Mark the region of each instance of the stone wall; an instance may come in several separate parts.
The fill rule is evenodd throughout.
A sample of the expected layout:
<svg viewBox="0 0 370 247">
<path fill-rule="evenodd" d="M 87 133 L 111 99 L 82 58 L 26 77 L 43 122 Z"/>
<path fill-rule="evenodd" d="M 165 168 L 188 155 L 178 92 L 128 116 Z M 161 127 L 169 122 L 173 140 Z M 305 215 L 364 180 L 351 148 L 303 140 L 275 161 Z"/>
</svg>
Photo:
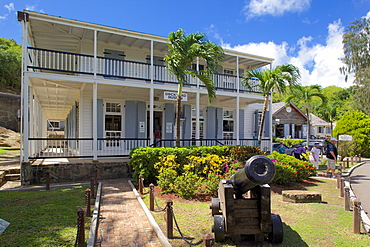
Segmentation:
<svg viewBox="0 0 370 247">
<path fill-rule="evenodd" d="M 18 116 L 18 111 L 20 110 L 21 104 L 21 96 L 12 94 L 4 93 L 0 92 L 0 126 L 10 129 L 14 131 L 19 132 L 20 130 L 20 119 Z"/>
<path fill-rule="evenodd" d="M 27 176 L 29 178 L 24 178 L 22 179 L 25 184 L 45 184 L 46 172 L 50 170 L 50 179 L 51 183 L 68 182 L 80 182 L 89 181 L 95 174 L 95 168 L 97 168 L 98 174 L 98 180 L 114 179 L 119 178 L 126 178 L 131 176 L 131 172 L 128 165 L 128 162 L 124 161 L 119 162 L 97 163 L 77 163 L 73 164 L 69 163 L 41 165 L 29 165 L 28 174 L 23 174 L 23 176 Z M 24 164 L 24 168 L 28 164 Z"/>
</svg>

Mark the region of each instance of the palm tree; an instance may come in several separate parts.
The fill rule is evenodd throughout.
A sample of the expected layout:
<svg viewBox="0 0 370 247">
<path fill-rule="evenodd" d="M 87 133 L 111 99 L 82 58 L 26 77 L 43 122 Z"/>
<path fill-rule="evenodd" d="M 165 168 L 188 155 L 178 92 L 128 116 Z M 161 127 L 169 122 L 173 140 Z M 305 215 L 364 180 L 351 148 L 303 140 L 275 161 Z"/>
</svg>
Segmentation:
<svg viewBox="0 0 370 247">
<path fill-rule="evenodd" d="M 296 85 L 300 78 L 300 74 L 298 68 L 291 64 L 284 64 L 279 66 L 274 69 L 253 70 L 245 72 L 242 82 L 245 87 L 251 88 L 253 82 L 257 79 L 258 81 L 258 85 L 261 91 L 265 98 L 264 101 L 264 106 L 262 112 L 261 120 L 259 128 L 258 139 L 258 144 L 260 147 L 262 138 L 263 126 L 265 118 L 267 108 L 271 92 L 276 89 L 280 93 L 285 93 L 287 85 Z"/>
<path fill-rule="evenodd" d="M 312 104 L 312 100 L 316 97 L 321 99 L 322 103 L 319 107 L 321 107 L 325 105 L 327 100 L 324 94 L 321 93 L 321 86 L 317 85 L 304 86 L 298 85 L 294 85 L 296 86 L 292 87 L 286 100 L 287 105 L 288 103 L 294 99 L 298 100 L 303 101 L 303 110 L 305 111 L 307 118 L 307 145 L 308 145 L 310 137 L 310 122 L 309 113 L 312 108 L 313 108 Z"/>
<path fill-rule="evenodd" d="M 204 34 L 198 33 L 186 35 L 183 30 L 179 29 L 178 31 L 169 33 L 168 55 L 167 53 L 164 59 L 166 63 L 166 66 L 171 73 L 176 77 L 178 81 L 176 127 L 176 146 L 180 147 L 180 122 L 181 104 L 183 87 L 188 81 L 190 75 L 198 78 L 206 87 L 210 104 L 216 95 L 216 90 L 212 78 L 212 74 L 216 73 L 219 69 L 224 56 L 223 49 L 218 45 L 208 40 Z M 206 62 L 205 70 L 192 70 L 192 66 L 195 62 L 196 57 Z"/>
<path fill-rule="evenodd" d="M 322 117 L 325 121 L 330 122 L 331 134 L 333 130 L 333 121 L 334 123 L 337 119 L 338 121 L 338 113 L 337 109 L 343 106 L 344 104 L 343 102 L 339 101 L 334 101 L 326 104 L 316 108 L 319 113 L 321 113 Z"/>
</svg>

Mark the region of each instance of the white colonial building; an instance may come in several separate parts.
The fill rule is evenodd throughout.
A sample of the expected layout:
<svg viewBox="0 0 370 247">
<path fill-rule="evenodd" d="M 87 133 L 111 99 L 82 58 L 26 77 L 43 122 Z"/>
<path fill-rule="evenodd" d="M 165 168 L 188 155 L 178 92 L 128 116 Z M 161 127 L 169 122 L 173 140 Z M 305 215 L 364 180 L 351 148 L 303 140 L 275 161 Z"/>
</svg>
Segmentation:
<svg viewBox="0 0 370 247">
<path fill-rule="evenodd" d="M 132 147 L 152 145 L 173 146 L 175 138 L 175 102 L 171 96 L 177 89 L 177 79 L 167 71 L 163 59 L 167 51 L 167 38 L 153 35 L 28 11 L 18 12 L 18 19 L 22 24 L 23 42 L 22 95 L 22 126 L 23 146 L 22 161 L 27 163 L 29 159 L 64 157 L 89 158 L 97 161 L 103 157 L 127 157 Z M 212 76 L 217 89 L 216 100 L 212 105 L 208 105 L 208 96 L 204 86 L 195 78 L 189 78 L 189 83 L 183 88 L 184 96 L 181 118 L 181 145 L 257 145 L 256 140 L 261 109 L 264 98 L 260 92 L 257 83 L 251 91 L 241 85 L 242 74 L 247 70 L 259 68 L 271 64 L 273 60 L 269 58 L 226 50 L 226 55 L 219 73 Z M 267 151 L 271 146 L 271 115 L 269 110 L 265 124 L 265 130 L 261 148 Z M 49 126 L 59 122 L 64 122 L 64 138 L 53 138 L 47 134 Z M 161 130 L 162 138 L 160 142 L 155 143 L 154 131 L 157 126 Z M 205 64 L 199 59 L 194 61 L 194 69 L 201 69 Z"/>
</svg>

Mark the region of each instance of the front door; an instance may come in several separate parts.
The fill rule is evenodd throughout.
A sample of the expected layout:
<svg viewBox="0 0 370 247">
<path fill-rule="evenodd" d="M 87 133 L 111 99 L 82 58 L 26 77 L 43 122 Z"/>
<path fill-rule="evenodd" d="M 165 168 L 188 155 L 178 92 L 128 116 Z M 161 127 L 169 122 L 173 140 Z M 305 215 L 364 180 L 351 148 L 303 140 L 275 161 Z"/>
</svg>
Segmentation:
<svg viewBox="0 0 370 247">
<path fill-rule="evenodd" d="M 119 147 L 121 142 L 120 138 L 122 137 L 122 121 L 121 104 L 119 103 L 114 103 L 106 102 L 105 115 L 105 138 L 107 138 L 105 146 L 108 148 Z"/>
</svg>

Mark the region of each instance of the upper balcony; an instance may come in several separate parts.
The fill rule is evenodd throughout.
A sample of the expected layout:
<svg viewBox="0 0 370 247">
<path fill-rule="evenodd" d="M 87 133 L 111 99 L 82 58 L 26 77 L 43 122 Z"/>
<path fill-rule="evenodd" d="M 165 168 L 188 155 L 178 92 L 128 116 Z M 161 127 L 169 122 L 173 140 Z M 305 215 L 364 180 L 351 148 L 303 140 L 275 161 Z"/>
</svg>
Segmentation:
<svg viewBox="0 0 370 247">
<path fill-rule="evenodd" d="M 169 73 L 165 65 L 153 65 L 149 63 L 119 59 L 115 59 L 103 57 L 95 57 L 91 55 L 73 53 L 36 48 L 32 47 L 28 47 L 28 56 L 27 67 L 28 71 L 47 72 L 80 76 L 92 76 L 96 73 L 99 78 L 126 80 L 129 79 L 138 80 L 144 82 L 150 82 L 152 77 L 151 72 L 153 69 L 153 79 L 154 83 L 168 84 L 177 84 L 177 78 Z M 259 88 L 257 84 L 248 89 L 241 84 L 241 76 L 230 75 L 226 74 L 213 74 L 213 80 L 217 90 L 223 90 L 233 92 L 248 93 L 260 93 Z M 204 87 L 198 79 L 189 75 L 186 85 L 190 87 Z M 96 71 L 94 74 L 94 65 L 96 62 Z"/>
<path fill-rule="evenodd" d="M 50 72 L 58 74 L 67 74 L 77 76 L 96 76 L 102 79 L 132 80 L 145 83 L 149 82 L 167 84 L 177 83 L 176 78 L 168 72 L 164 65 L 163 58 L 167 51 L 167 38 L 143 33 L 63 18 L 29 11 L 25 11 L 27 25 L 23 25 L 27 43 L 22 45 L 28 46 L 27 68 L 29 71 Z M 273 59 L 229 50 L 225 50 L 226 55 L 219 73 L 214 75 L 213 78 L 216 88 L 220 90 L 243 93 L 248 92 L 259 92 L 257 86 L 251 89 L 244 88 L 241 84 L 242 74 L 247 70 L 259 68 L 272 63 Z M 188 83 L 189 87 L 203 87 L 197 79 L 188 77 Z M 194 69 L 204 66 L 203 60 L 194 61 Z M 112 51 L 117 53 L 112 55 Z"/>
</svg>

